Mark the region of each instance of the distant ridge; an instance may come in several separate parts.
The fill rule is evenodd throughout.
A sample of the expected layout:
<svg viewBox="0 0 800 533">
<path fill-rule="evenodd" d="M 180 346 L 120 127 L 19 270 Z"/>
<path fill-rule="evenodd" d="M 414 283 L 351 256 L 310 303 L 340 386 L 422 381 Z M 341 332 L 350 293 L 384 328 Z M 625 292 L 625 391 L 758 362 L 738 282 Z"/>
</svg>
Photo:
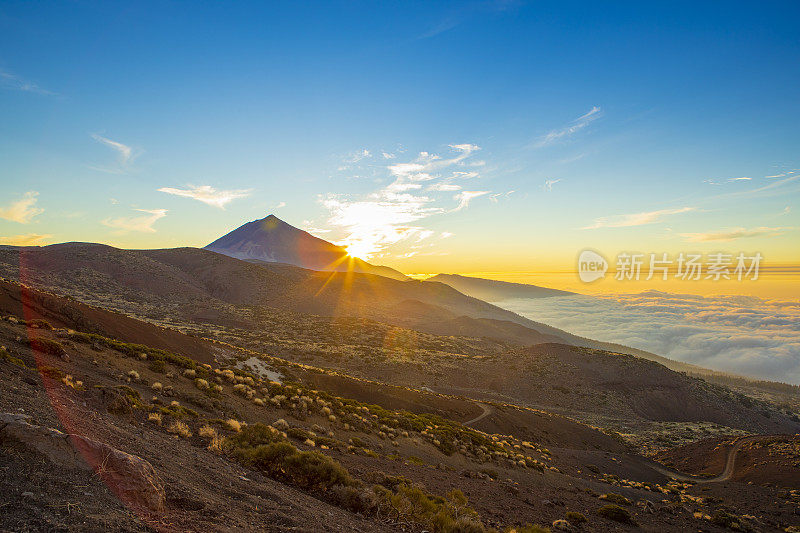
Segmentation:
<svg viewBox="0 0 800 533">
<path fill-rule="evenodd" d="M 249 222 L 228 233 L 206 246 L 205 249 L 242 260 L 275 263 L 285 263 L 317 271 L 351 271 L 374 274 L 400 280 L 409 279 L 401 273 L 388 267 L 372 265 L 360 259 L 349 256 L 344 248 L 314 236 L 285 222 L 272 214 L 264 218 Z"/>
<path fill-rule="evenodd" d="M 454 274 L 439 274 L 425 280 L 444 283 L 467 295 L 486 301 L 493 302 L 515 298 L 540 298 L 571 295 L 576 293 L 526 284 L 515 283 L 471 277 Z"/>
</svg>

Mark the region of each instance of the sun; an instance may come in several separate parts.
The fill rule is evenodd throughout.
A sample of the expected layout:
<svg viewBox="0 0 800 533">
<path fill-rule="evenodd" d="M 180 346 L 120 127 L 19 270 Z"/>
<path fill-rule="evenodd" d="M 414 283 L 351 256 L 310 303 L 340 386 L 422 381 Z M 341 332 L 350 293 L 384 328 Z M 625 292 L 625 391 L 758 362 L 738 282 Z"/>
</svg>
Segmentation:
<svg viewBox="0 0 800 533">
<path fill-rule="evenodd" d="M 347 245 L 345 248 L 348 255 L 355 258 L 364 260 L 364 259 L 368 258 L 371 253 L 374 252 L 374 247 L 369 244 L 369 243 L 361 241 L 353 242 Z"/>
</svg>

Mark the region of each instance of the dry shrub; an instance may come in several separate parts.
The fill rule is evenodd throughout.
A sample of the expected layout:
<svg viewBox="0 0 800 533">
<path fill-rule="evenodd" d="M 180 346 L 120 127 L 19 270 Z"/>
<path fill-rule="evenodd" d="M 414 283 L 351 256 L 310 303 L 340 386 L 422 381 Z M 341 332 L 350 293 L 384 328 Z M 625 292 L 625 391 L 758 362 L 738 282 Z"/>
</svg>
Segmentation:
<svg viewBox="0 0 800 533">
<path fill-rule="evenodd" d="M 187 424 L 181 421 L 176 420 L 168 427 L 167 431 L 171 433 L 175 434 L 183 438 L 188 438 L 192 436 L 192 434 Z"/>
<path fill-rule="evenodd" d="M 216 429 L 206 424 L 202 426 L 198 429 L 198 434 L 200 437 L 214 439 L 212 438 L 218 437 L 218 433 L 217 433 Z"/>
</svg>

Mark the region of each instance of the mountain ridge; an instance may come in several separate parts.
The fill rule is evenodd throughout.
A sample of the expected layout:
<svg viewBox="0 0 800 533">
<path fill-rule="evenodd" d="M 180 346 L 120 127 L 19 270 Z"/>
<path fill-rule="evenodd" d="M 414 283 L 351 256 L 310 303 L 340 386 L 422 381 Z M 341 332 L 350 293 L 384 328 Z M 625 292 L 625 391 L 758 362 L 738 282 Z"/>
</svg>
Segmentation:
<svg viewBox="0 0 800 533">
<path fill-rule="evenodd" d="M 487 301 L 497 301 L 514 298 L 538 298 L 573 295 L 573 292 L 527 284 L 515 283 L 461 275 L 440 273 L 425 280 L 425 281 L 440 282 L 451 286 L 460 292 Z"/>
</svg>

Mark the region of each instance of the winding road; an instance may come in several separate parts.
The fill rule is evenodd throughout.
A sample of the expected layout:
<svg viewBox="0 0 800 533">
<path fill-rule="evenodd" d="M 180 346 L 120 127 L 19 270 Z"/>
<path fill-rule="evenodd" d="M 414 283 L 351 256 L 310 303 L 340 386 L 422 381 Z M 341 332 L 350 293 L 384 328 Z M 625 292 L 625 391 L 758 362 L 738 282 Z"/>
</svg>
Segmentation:
<svg viewBox="0 0 800 533">
<path fill-rule="evenodd" d="M 483 411 L 480 415 L 468 421 L 462 423 L 462 425 L 470 425 L 475 423 L 479 421 L 493 413 L 493 409 L 488 405 L 480 402 L 474 401 L 474 403 L 481 407 Z"/>
<path fill-rule="evenodd" d="M 698 476 L 681 472 L 667 468 L 653 461 L 650 467 L 660 473 L 671 478 L 681 481 L 697 483 L 715 483 L 728 481 L 733 474 L 737 453 L 747 444 L 756 442 L 770 435 L 750 435 L 736 438 L 728 452 L 724 468 L 722 472 L 718 475 L 713 477 L 708 477 Z M 482 413 L 476 417 L 467 421 L 461 423 L 467 427 L 481 420 L 494 413 L 494 409 L 490 405 L 474 400 L 472 401 L 482 409 Z"/>
<path fill-rule="evenodd" d="M 690 475 L 666 468 L 655 464 L 650 466 L 655 470 L 662 474 L 680 481 L 684 481 L 698 483 L 710 483 L 723 482 L 729 480 L 733 472 L 735 463 L 736 456 L 744 445 L 763 439 L 765 435 L 738 437 L 728 452 L 724 469 L 719 475 L 712 477 L 706 477 Z"/>
</svg>

